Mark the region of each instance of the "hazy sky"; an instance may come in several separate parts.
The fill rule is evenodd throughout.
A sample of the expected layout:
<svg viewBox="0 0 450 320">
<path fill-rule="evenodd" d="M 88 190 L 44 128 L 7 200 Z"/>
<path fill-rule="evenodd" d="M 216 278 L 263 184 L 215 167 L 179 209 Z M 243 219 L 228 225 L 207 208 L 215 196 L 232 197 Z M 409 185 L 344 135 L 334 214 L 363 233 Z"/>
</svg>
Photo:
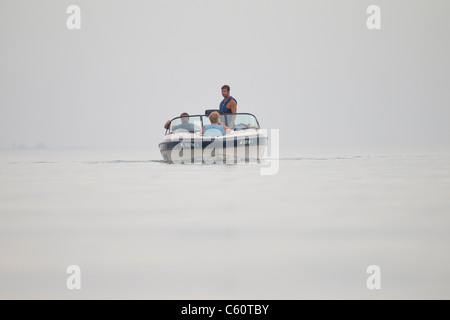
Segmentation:
<svg viewBox="0 0 450 320">
<path fill-rule="evenodd" d="M 411 146 L 434 145 L 450 146 L 450 4 L 449 0 L 417 1 L 312 0 L 304 1 L 227 0 L 151 1 L 124 0 L 90 1 L 70 0 L 34 1 L 0 0 L 0 148 L 10 148 L 14 142 L 33 147 L 39 142 L 45 142 L 48 147 L 139 147 L 155 149 L 164 132 L 162 127 L 165 121 L 185 111 L 194 114 L 218 106 L 221 99 L 220 86 L 228 83 L 238 102 L 238 111 L 255 113 L 263 127 L 280 129 L 281 147 L 376 145 Z M 381 7 L 381 30 L 368 30 L 366 7 L 375 3 Z M 68 30 L 66 9 L 71 3 L 81 7 L 81 30 Z"/>
</svg>

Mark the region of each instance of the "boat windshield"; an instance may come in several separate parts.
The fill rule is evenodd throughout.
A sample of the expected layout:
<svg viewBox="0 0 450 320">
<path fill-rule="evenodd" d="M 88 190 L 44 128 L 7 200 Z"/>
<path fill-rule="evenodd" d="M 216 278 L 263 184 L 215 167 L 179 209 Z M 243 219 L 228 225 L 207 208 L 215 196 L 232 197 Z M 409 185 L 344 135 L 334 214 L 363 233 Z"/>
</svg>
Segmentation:
<svg viewBox="0 0 450 320">
<path fill-rule="evenodd" d="M 210 124 L 209 117 L 204 115 L 194 115 L 192 116 L 179 117 L 172 119 L 171 124 L 169 129 L 169 133 L 180 133 L 185 132 L 194 133 L 201 132 L 202 127 L 207 124 Z M 220 119 L 221 123 L 229 127 L 233 130 L 256 129 L 261 129 L 258 122 L 254 115 L 245 113 L 238 113 L 236 114 L 221 114 Z"/>
<path fill-rule="evenodd" d="M 200 132 L 202 127 L 202 121 L 201 116 L 187 116 L 185 117 L 179 117 L 172 120 L 171 123 L 169 131 L 171 133 L 177 132 L 175 133 L 190 132 L 188 133 Z"/>
<path fill-rule="evenodd" d="M 252 129 L 259 129 L 259 125 L 257 120 L 256 119 L 252 114 L 227 114 L 223 115 L 226 117 L 226 122 L 225 122 L 227 126 L 234 130 L 242 130 L 251 128 Z"/>
</svg>

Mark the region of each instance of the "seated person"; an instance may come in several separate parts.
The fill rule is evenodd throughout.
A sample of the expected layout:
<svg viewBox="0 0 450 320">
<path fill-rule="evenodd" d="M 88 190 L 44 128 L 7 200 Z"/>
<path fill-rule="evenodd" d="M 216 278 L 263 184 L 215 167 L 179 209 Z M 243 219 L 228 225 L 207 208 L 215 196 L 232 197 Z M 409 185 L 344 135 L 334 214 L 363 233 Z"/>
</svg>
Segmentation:
<svg viewBox="0 0 450 320">
<path fill-rule="evenodd" d="M 220 116 L 218 112 L 213 112 L 209 115 L 209 119 L 211 123 L 204 126 L 203 126 L 202 130 L 202 134 L 206 136 L 219 136 L 224 135 L 231 132 L 231 129 L 219 122 Z"/>
<path fill-rule="evenodd" d="M 195 129 L 194 124 L 190 123 L 189 122 L 189 114 L 187 113 L 183 113 L 179 116 L 181 117 L 181 121 L 182 123 L 172 128 L 172 132 L 176 130 L 185 130 L 190 132 L 194 132 Z M 168 120 L 164 126 L 165 129 L 169 129 L 171 122 L 171 120 Z"/>
</svg>

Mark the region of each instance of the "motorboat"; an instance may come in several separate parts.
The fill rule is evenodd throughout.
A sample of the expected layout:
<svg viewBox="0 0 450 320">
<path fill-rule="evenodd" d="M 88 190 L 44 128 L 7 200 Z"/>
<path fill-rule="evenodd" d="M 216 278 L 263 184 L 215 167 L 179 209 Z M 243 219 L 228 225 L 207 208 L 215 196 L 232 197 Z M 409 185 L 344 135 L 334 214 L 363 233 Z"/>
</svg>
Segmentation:
<svg viewBox="0 0 450 320">
<path fill-rule="evenodd" d="M 209 109 L 202 115 L 193 115 L 176 117 L 172 119 L 169 126 L 166 130 L 165 135 L 159 143 L 159 148 L 165 162 L 176 163 L 227 163 L 231 162 L 235 163 L 240 161 L 245 162 L 257 161 L 263 158 L 266 150 L 268 138 L 265 130 L 261 128 L 259 122 L 253 114 L 245 113 L 223 114 L 216 110 Z M 220 133 L 207 135 L 202 134 L 202 126 L 210 124 L 209 114 L 214 111 L 219 112 L 220 116 L 220 122 L 232 130 L 224 135 Z"/>
</svg>

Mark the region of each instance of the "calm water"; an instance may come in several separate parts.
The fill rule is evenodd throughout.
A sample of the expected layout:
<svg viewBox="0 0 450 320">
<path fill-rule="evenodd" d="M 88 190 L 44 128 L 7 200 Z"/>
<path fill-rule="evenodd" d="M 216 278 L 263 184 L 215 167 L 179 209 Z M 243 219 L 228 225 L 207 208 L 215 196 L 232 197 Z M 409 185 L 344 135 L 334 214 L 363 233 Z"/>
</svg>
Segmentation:
<svg viewBox="0 0 450 320">
<path fill-rule="evenodd" d="M 373 150 L 365 151 L 355 149 L 337 152 L 319 151 L 294 152 L 280 161 L 279 173 L 266 177 L 259 173 L 263 164 L 231 165 L 172 165 L 161 163 L 159 154 L 143 150 L 102 151 L 86 150 L 0 150 L 0 298 L 76 299 L 80 298 L 197 299 L 384 299 L 450 298 L 450 150 L 414 151 Z M 77 264 L 81 269 L 81 291 L 69 291 L 66 286 L 66 267 Z M 367 290 L 368 265 L 378 265 L 381 269 L 381 290 Z"/>
</svg>

